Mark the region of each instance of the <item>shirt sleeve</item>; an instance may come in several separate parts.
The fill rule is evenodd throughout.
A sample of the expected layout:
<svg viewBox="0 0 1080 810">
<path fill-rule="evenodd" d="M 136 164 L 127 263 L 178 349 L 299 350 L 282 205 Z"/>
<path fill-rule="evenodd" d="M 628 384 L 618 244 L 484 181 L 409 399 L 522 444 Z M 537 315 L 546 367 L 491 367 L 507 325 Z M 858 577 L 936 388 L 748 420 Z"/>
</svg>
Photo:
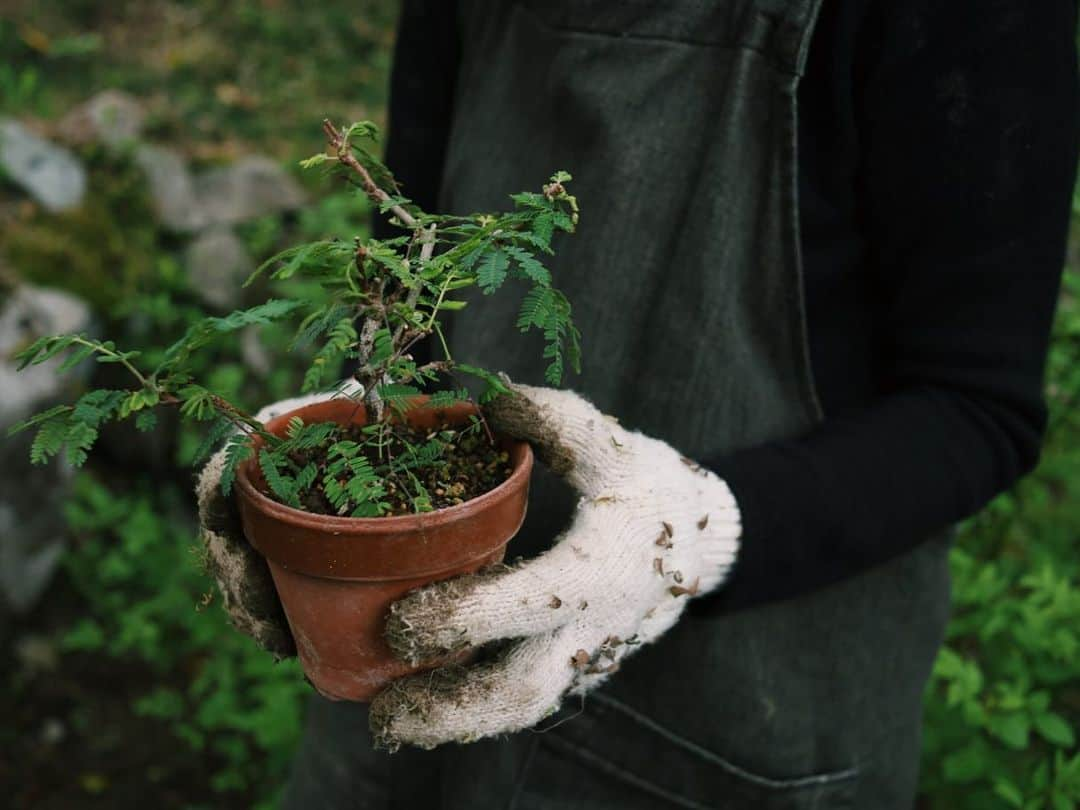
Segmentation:
<svg viewBox="0 0 1080 810">
<path fill-rule="evenodd" d="M 867 251 L 865 271 L 872 274 L 880 340 L 874 351 L 880 394 L 869 406 L 830 417 L 806 435 L 751 448 L 707 462 L 729 484 L 742 510 L 744 537 L 733 575 L 723 590 L 700 601 L 697 611 L 718 613 L 795 596 L 858 573 L 898 555 L 977 510 L 1035 466 L 1046 422 L 1042 377 L 1061 270 L 1077 156 L 1076 4 L 1068 0 L 920 1 L 877 4 L 860 33 L 873 55 L 854 84 L 853 100 L 861 154 L 855 192 Z"/>
</svg>

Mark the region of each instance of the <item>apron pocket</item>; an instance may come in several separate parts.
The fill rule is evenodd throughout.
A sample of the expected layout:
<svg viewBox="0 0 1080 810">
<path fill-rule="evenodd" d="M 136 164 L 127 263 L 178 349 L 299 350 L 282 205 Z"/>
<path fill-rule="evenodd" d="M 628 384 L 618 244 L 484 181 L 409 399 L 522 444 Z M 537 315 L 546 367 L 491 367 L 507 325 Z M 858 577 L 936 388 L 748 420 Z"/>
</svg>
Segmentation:
<svg viewBox="0 0 1080 810">
<path fill-rule="evenodd" d="M 828 810 L 853 807 L 858 770 L 849 768 L 787 778 L 755 774 L 643 717 L 629 707 L 604 695 L 591 695 L 583 712 L 548 732 L 537 732 L 535 748 L 511 807 L 515 810 L 641 810 L 648 808 L 683 808 L 693 810 Z"/>
<path fill-rule="evenodd" d="M 693 0 L 622 0 L 616 3 L 609 0 L 523 0 L 521 6 L 536 22 L 551 30 L 571 34 L 600 36 L 625 40 L 640 40 L 687 45 L 737 47 L 749 19 L 754 26 L 774 27 L 777 20 L 765 15 L 751 2 L 703 3 Z"/>
</svg>

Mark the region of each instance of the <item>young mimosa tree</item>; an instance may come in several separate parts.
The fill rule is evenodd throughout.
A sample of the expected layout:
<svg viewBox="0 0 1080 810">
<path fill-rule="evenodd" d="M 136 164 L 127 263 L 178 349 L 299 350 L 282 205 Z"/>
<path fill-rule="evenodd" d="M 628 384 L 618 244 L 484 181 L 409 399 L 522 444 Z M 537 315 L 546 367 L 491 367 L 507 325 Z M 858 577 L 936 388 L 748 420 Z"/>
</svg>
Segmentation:
<svg viewBox="0 0 1080 810">
<path fill-rule="evenodd" d="M 469 426 L 419 434 L 403 425 L 402 413 L 412 407 L 444 408 L 471 398 L 459 381 L 462 374 L 482 381 L 481 403 L 507 392 L 496 373 L 452 358 L 444 337 L 443 318 L 467 306 L 454 295 L 473 286 L 490 295 L 514 278 L 527 284 L 516 326 L 522 331 L 539 330 L 544 336 L 548 383 L 558 385 L 567 366 L 579 367 L 579 338 L 566 297 L 555 287 L 541 257 L 552 252 L 553 233 L 574 231 L 578 218 L 577 200 L 565 190 L 570 175 L 558 171 L 540 191 L 512 194 L 513 210 L 504 213 L 451 216 L 425 213 L 403 196 L 391 173 L 368 148 L 378 134 L 370 122 L 355 123 L 343 130 L 326 121 L 327 150 L 302 162 L 306 168 L 328 165 L 359 187 L 402 232 L 396 238 L 344 241 L 333 239 L 294 246 L 270 259 L 248 281 L 264 273 L 274 280 L 303 276 L 318 283 L 328 293 L 323 303 L 279 298 L 223 317 L 208 317 L 188 330 L 152 369 L 140 367 L 140 354 L 81 333 L 43 337 L 17 355 L 21 368 L 67 354 L 59 369 L 67 371 L 87 359 L 122 365 L 131 374 L 132 388 L 91 390 L 73 404 L 56 406 L 14 425 L 10 433 L 37 428 L 30 455 L 39 464 L 62 452 L 72 465 L 82 465 L 105 423 L 133 418 L 140 431 L 154 428 L 156 408 L 176 406 L 184 417 L 207 424 L 200 460 L 218 443 L 227 442 L 227 459 L 220 486 L 228 495 L 239 464 L 256 454 L 253 437 L 260 437 L 257 462 L 273 498 L 291 507 L 354 517 L 373 517 L 401 511 L 426 511 L 435 507 L 427 470 L 447 463 L 447 456 L 491 439 L 480 413 Z M 284 436 L 272 435 L 255 417 L 193 378 L 191 358 L 226 333 L 291 317 L 300 320 L 291 348 L 317 347 L 301 384 L 304 393 L 334 389 L 366 408 L 369 423 L 360 428 L 292 419 Z M 434 341 L 440 359 L 418 364 L 410 350 L 428 338 Z M 346 361 L 355 367 L 356 394 L 333 382 Z M 422 390 L 435 388 L 428 401 L 417 404 Z"/>
</svg>

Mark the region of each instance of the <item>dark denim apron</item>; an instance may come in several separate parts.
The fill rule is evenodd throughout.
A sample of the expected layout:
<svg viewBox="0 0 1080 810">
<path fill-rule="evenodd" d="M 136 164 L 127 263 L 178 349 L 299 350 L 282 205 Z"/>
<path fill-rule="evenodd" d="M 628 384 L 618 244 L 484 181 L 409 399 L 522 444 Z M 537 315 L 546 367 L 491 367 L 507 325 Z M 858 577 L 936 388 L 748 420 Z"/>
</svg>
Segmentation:
<svg viewBox="0 0 1080 810">
<path fill-rule="evenodd" d="M 628 427 L 662 438 L 695 459 L 806 431 L 821 419 L 809 365 L 800 268 L 796 187 L 796 92 L 819 0 L 541 0 L 518 2 L 463 2 L 463 63 L 443 189 L 444 210 L 460 212 L 503 208 L 511 191 L 537 188 L 556 168 L 570 170 L 583 213 L 578 235 L 558 239 L 554 276 L 573 304 L 586 347 L 583 374 L 567 381 Z M 803 598 L 718 617 L 686 616 L 664 639 L 630 657 L 609 684 L 534 729 L 500 740 L 388 755 L 371 752 L 364 707 L 314 700 L 286 803 L 287 808 L 452 808 L 456 810 L 633 810 L 637 808 L 896 808 L 911 807 L 918 761 L 921 693 L 944 629 L 948 611 L 947 540 L 938 537 L 886 565 Z M 516 295 L 474 299 L 467 329 L 452 334 L 454 357 L 505 371 L 518 382 L 542 383 L 541 345 L 515 334 Z M 529 556 L 547 545 L 567 520 L 574 498 L 561 483 L 542 473 L 536 476 L 528 521 L 510 553 Z"/>
</svg>

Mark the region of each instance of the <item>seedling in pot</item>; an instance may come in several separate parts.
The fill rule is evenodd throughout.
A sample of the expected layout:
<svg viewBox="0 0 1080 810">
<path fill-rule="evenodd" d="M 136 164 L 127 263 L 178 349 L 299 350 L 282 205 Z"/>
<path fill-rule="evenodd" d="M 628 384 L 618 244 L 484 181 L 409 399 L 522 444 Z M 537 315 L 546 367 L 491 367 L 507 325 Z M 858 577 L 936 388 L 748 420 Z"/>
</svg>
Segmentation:
<svg viewBox="0 0 1080 810">
<path fill-rule="evenodd" d="M 423 430 L 408 426 L 403 415 L 415 406 L 442 410 L 472 399 L 462 378 L 481 382 L 480 405 L 508 391 L 496 373 L 452 358 L 444 335 L 444 317 L 467 308 L 460 294 L 471 287 L 491 295 L 513 279 L 526 285 L 516 325 L 521 332 L 542 332 L 548 384 L 560 385 L 566 365 L 579 370 L 579 333 L 572 321 L 570 303 L 554 285 L 542 257 L 552 254 L 553 234 L 576 230 L 578 204 L 566 188 L 571 176 L 559 171 L 539 191 L 512 194 L 512 211 L 464 216 L 427 214 L 404 196 L 390 171 L 370 151 L 378 131 L 369 121 L 341 129 L 325 121 L 326 151 L 301 162 L 305 168 L 328 167 L 362 190 L 402 233 L 386 240 L 324 240 L 293 246 L 265 262 L 247 282 L 266 274 L 272 280 L 306 277 L 327 292 L 324 302 L 279 298 L 221 317 L 209 317 L 189 329 L 152 368 L 142 367 L 140 351 L 120 350 L 113 342 L 79 334 L 43 337 L 17 355 L 21 369 L 66 354 L 59 371 L 69 370 L 85 360 L 118 364 L 131 373 L 132 388 L 91 390 L 72 404 L 56 406 L 18 423 L 8 433 L 36 428 L 30 459 L 39 464 L 60 453 L 74 466 L 82 465 L 106 422 L 133 419 L 139 431 L 154 429 L 156 408 L 177 407 L 184 418 L 207 424 L 199 460 L 224 441 L 227 454 L 220 487 L 228 495 L 242 461 L 255 460 L 271 497 L 295 509 L 342 516 L 373 517 L 452 506 L 497 485 L 508 473 L 505 454 L 494 441 L 480 411 L 466 427 L 446 424 Z M 194 378 L 192 359 L 228 332 L 288 319 L 300 320 L 291 349 L 315 349 L 301 386 L 302 392 L 334 391 L 355 400 L 368 416 L 364 427 L 292 419 L 281 436 L 270 432 L 257 418 Z M 345 363 L 353 363 L 357 394 L 340 384 L 327 388 Z M 436 359 L 418 363 L 411 351 L 422 341 L 433 341 Z M 466 461 L 475 472 L 466 476 L 460 468 Z M 422 388 L 431 395 L 420 405 Z"/>
</svg>

